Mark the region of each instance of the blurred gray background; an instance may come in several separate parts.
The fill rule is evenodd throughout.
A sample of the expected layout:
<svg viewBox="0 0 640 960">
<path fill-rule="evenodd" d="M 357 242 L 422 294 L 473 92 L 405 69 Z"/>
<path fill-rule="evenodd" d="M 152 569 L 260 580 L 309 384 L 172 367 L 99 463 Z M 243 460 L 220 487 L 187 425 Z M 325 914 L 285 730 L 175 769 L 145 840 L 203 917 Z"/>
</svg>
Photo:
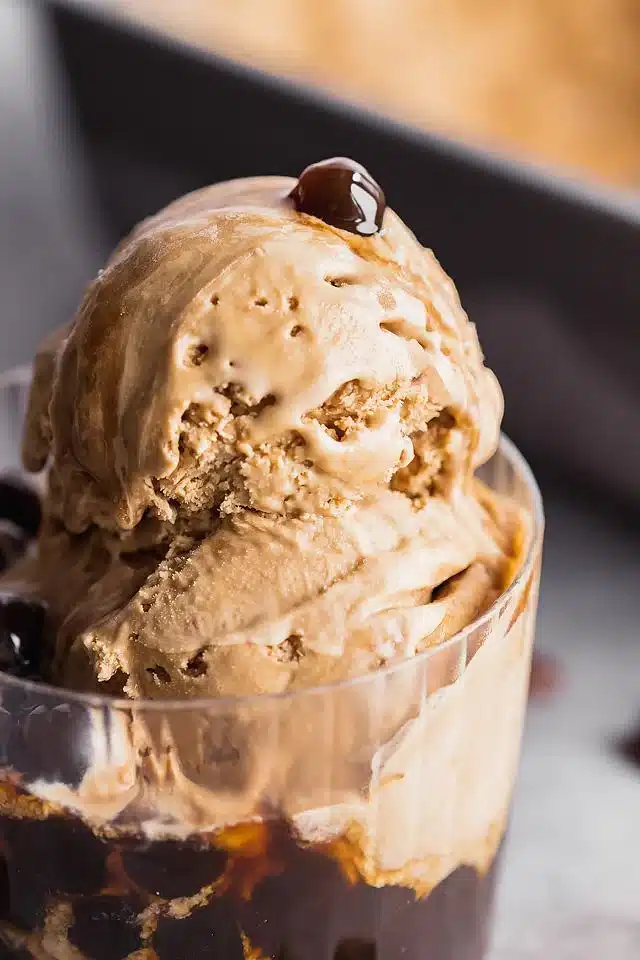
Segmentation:
<svg viewBox="0 0 640 960">
<path fill-rule="evenodd" d="M 564 670 L 564 685 L 550 699 L 533 702 L 529 713 L 523 761 L 498 908 L 493 960 L 634 960 L 640 959 L 640 772 L 615 751 L 615 743 L 640 713 L 640 534 L 632 521 L 580 502 L 576 486 L 545 485 L 548 529 L 538 636 L 539 649 L 555 654 Z M 84 175 L 79 145 L 62 107 L 65 90 L 55 69 L 55 56 L 46 43 L 38 7 L 23 0 L 2 0 L 0 7 L 0 288 L 2 292 L 2 369 L 29 359 L 42 333 L 70 316 L 84 286 L 105 254 L 105 242 Z"/>
<path fill-rule="evenodd" d="M 74 309 L 83 285 L 97 268 L 104 250 L 82 179 L 81 167 L 70 160 L 75 148 L 61 104 L 60 79 L 53 67 L 55 59 L 48 50 L 39 5 L 28 0 L 0 0 L 0 288 L 2 292 L 2 348 L 0 370 L 29 359 L 42 333 L 65 320 Z"/>
</svg>

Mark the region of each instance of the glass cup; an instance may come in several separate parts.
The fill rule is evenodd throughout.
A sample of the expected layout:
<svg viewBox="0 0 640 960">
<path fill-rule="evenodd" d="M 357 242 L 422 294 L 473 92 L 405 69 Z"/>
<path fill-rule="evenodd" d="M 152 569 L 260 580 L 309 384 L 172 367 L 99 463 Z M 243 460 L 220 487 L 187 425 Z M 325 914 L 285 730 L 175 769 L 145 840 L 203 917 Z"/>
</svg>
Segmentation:
<svg viewBox="0 0 640 960">
<path fill-rule="evenodd" d="M 518 763 L 537 600 L 543 524 L 540 496 L 528 466 L 505 437 L 482 477 L 494 490 L 511 495 L 532 519 L 523 565 L 508 588 L 485 614 L 447 641 L 419 655 L 354 680 L 288 694 L 196 701 L 133 702 L 74 693 L 0 675 L 0 957 L 64 960 L 243 960 L 480 960 L 485 956 L 495 878 Z M 0 383 L 0 466 L 16 467 L 18 430 L 28 376 Z"/>
</svg>

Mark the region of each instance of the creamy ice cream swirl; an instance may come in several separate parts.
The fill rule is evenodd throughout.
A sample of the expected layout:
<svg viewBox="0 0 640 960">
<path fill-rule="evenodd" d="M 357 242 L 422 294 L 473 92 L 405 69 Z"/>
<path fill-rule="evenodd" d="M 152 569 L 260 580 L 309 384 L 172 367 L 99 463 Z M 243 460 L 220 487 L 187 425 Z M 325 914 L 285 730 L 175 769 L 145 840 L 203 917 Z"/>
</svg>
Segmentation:
<svg viewBox="0 0 640 960">
<path fill-rule="evenodd" d="M 445 409 L 461 434 L 455 471 L 465 477 L 494 450 L 503 406 L 494 376 L 484 367 L 475 332 L 461 308 L 452 282 L 392 211 L 387 212 L 381 233 L 360 238 L 294 211 L 288 196 L 294 182 L 286 178 L 258 178 L 217 185 L 187 196 L 142 224 L 124 241 L 89 290 L 57 359 L 57 373 L 31 412 L 40 429 L 27 431 L 26 461 L 36 467 L 51 457 L 51 508 L 74 533 L 94 524 L 113 530 L 133 528 L 148 510 L 167 520 L 214 505 L 230 510 L 245 506 L 282 515 L 325 510 L 360 499 L 369 486 L 383 486 L 414 460 L 426 424 Z"/>
<path fill-rule="evenodd" d="M 514 549 L 515 515 L 502 528 L 474 487 L 473 470 L 495 450 L 502 409 L 500 387 L 483 362 L 478 340 L 448 277 L 395 214 L 387 209 L 379 233 L 362 238 L 295 210 L 289 195 L 295 182 L 287 178 L 256 178 L 212 186 L 183 198 L 132 231 L 91 285 L 70 328 L 47 342 L 38 358 L 24 445 L 25 464 L 35 470 L 49 463 L 48 519 L 41 540 L 41 582 L 59 627 L 57 677 L 67 684 L 120 690 L 131 696 L 218 695 L 282 690 L 353 675 L 410 654 L 444 636 L 446 625 L 476 614 L 502 587 Z M 65 586 L 54 573 L 62 554 L 73 572 Z M 457 574 L 463 578 L 434 603 L 433 591 Z"/>
</svg>

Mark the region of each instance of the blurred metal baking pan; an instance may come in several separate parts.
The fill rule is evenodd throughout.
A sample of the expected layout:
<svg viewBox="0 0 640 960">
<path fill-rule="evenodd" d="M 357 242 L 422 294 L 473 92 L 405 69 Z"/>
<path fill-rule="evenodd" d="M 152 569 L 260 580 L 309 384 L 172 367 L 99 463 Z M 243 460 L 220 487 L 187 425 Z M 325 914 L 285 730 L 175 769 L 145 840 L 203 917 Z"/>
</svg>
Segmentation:
<svg viewBox="0 0 640 960">
<path fill-rule="evenodd" d="M 488 359 L 502 381 L 507 403 L 506 428 L 538 468 L 549 465 L 567 476 L 576 490 L 591 488 L 626 505 L 640 505 L 640 197 L 618 191 L 592 188 L 411 127 L 176 40 L 79 0 L 50 0 L 47 5 L 97 203 L 113 243 L 138 220 L 181 193 L 216 180 L 259 173 L 298 173 L 308 162 L 334 154 L 352 155 L 367 165 L 382 184 L 389 199 L 426 245 L 431 246 L 457 283 L 465 306 L 478 326 Z"/>
</svg>

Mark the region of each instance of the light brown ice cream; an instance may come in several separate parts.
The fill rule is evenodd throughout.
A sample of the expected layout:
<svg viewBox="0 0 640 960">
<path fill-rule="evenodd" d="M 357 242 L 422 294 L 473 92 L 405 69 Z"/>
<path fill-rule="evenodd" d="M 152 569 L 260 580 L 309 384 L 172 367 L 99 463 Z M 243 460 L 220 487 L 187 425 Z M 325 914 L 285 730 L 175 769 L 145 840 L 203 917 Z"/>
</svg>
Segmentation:
<svg viewBox="0 0 640 960">
<path fill-rule="evenodd" d="M 392 211 L 386 212 L 381 232 L 363 238 L 297 212 L 288 197 L 295 181 L 285 178 L 256 178 L 215 185 L 183 198 L 132 231 L 91 285 L 71 327 L 45 344 L 37 362 L 24 445 L 25 464 L 35 470 L 49 463 L 49 494 L 37 577 L 59 627 L 55 677 L 65 684 L 156 697 L 276 692 L 355 675 L 412 654 L 454 633 L 490 603 L 514 572 L 519 548 L 519 514 L 481 489 L 472 473 L 496 448 L 502 409 L 500 387 L 483 362 L 478 340 L 448 277 Z"/>
<path fill-rule="evenodd" d="M 382 233 L 363 239 L 296 212 L 286 197 L 295 181 L 284 178 L 259 178 L 216 185 L 181 199 L 141 225 L 124 242 L 89 289 L 61 352 L 51 398 L 39 382 L 27 430 L 26 463 L 37 468 L 46 457 L 45 437 L 51 436 L 51 509 L 73 533 L 95 525 L 118 532 L 136 527 L 145 512 L 171 523 L 214 507 L 224 515 L 246 507 L 273 514 L 334 513 L 388 484 L 410 488 L 417 469 L 425 470 L 420 494 L 443 472 L 464 478 L 496 448 L 502 398 L 494 376 L 484 368 L 474 329 L 461 309 L 451 281 L 390 210 Z M 48 343 L 37 370 L 51 369 Z"/>
</svg>

